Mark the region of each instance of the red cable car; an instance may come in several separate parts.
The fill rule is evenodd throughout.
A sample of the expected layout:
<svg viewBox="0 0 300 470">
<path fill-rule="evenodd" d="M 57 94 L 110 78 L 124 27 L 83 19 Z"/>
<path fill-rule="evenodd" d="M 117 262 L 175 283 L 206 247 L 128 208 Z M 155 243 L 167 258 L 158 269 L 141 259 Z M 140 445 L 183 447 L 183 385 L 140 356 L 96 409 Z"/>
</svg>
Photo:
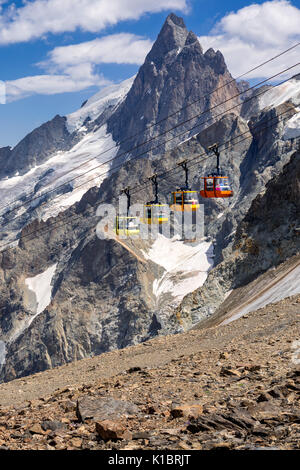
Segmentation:
<svg viewBox="0 0 300 470">
<path fill-rule="evenodd" d="M 220 170 L 220 157 L 219 146 L 217 143 L 208 148 L 213 151 L 217 157 L 217 172 L 201 178 L 204 180 L 204 188 L 199 192 L 203 198 L 227 198 L 233 196 L 233 192 L 230 186 L 229 180 L 228 176 L 223 175 Z"/>
<path fill-rule="evenodd" d="M 200 192 L 201 196 L 205 198 L 227 198 L 233 196 L 233 192 L 231 189 L 228 178 L 227 176 L 218 176 L 210 175 L 212 176 L 201 177 L 204 181 L 204 188 Z"/>
</svg>

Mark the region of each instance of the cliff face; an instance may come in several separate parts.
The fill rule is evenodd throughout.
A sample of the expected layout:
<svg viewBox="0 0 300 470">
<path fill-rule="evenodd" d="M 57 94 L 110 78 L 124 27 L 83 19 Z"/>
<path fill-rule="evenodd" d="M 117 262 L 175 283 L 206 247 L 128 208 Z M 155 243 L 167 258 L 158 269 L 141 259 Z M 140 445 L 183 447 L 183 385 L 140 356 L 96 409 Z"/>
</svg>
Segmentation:
<svg viewBox="0 0 300 470">
<path fill-rule="evenodd" d="M 197 316 L 200 323 L 212 315 L 221 306 L 229 291 L 246 285 L 271 268 L 279 265 L 300 252 L 300 207 L 299 203 L 300 189 L 300 153 L 298 149 L 292 156 L 290 160 L 283 168 L 281 172 L 267 183 L 265 193 L 257 195 L 245 217 L 238 224 L 233 243 L 226 250 L 225 259 L 212 270 L 208 277 L 205 286 L 189 295 L 184 299 L 179 310 L 189 323 L 192 315 Z"/>
<path fill-rule="evenodd" d="M 10 151 L 6 151 L 2 158 L 0 152 L 0 177 L 13 175 L 17 172 L 22 175 L 35 166 L 41 164 L 49 158 L 55 151 L 68 150 L 72 144 L 72 138 L 66 127 L 66 118 L 57 115 L 53 120 L 49 121 L 33 131 L 20 141 L 20 143 Z"/>
<path fill-rule="evenodd" d="M 131 89 L 123 102 L 108 122 L 108 128 L 116 142 L 121 142 L 125 137 L 134 136 L 121 145 L 121 151 L 126 151 L 131 148 L 146 141 L 150 137 L 160 134 L 184 121 L 189 121 L 159 140 L 163 145 L 154 153 L 161 153 L 166 149 L 174 147 L 174 145 L 203 128 L 204 122 L 211 124 L 214 116 L 240 104 L 240 98 L 234 97 L 240 93 L 236 83 L 232 78 L 227 68 L 222 54 L 211 49 L 204 53 L 196 35 L 192 32 L 187 30 L 182 19 L 171 14 L 167 19 L 157 39 L 139 71 Z M 168 144 L 163 144 L 169 138 L 186 130 L 186 134 Z M 153 143 L 130 153 L 135 155 L 153 147 Z M 150 129 L 153 124 L 166 118 L 168 116 L 173 116 Z M 227 103 L 209 111 L 209 109 L 229 99 Z M 178 114 L 172 115 L 181 108 L 185 108 Z M 206 112 L 201 118 L 196 115 Z M 239 106 L 234 111 L 239 114 Z M 189 130 L 196 125 L 194 132 Z M 155 141 L 155 147 L 159 142 Z"/>
<path fill-rule="evenodd" d="M 1 238 L 4 245 L 19 234 L 18 246 L 0 252 L 0 341 L 5 342 L 6 360 L 1 372 L 1 381 L 9 380 L 79 359 L 137 343 L 157 334 L 175 333 L 191 327 L 218 307 L 229 289 L 246 282 L 261 271 L 293 254 L 298 248 L 297 227 L 292 228 L 295 200 L 287 198 L 291 191 L 281 191 L 273 208 L 273 184 L 284 184 L 284 177 L 278 177 L 296 149 L 297 141 L 285 138 L 286 122 L 298 112 L 293 100 L 262 106 L 259 97 L 254 98 L 252 108 L 234 98 L 218 108 L 210 109 L 240 92 L 236 82 L 216 90 L 232 80 L 221 54 L 210 49 L 204 53 L 195 35 L 187 30 L 182 20 L 174 15 L 170 15 L 137 76 L 94 96 L 79 110 L 66 118 L 57 117 L 32 133 L 14 149 L 0 149 L 0 162 L 8 179 L 0 178 L 0 186 L 5 207 L 0 209 L 2 228 Z M 203 175 L 215 169 L 215 159 L 208 156 L 206 148 L 217 141 L 222 145 L 221 168 L 230 177 L 235 196 L 227 201 L 217 200 L 203 201 L 205 217 L 205 239 L 195 245 L 163 238 L 156 242 L 141 240 L 99 240 L 96 235 L 96 209 L 101 202 L 116 203 L 121 190 L 128 185 L 133 187 L 147 181 L 153 173 L 167 173 L 159 181 L 160 200 L 170 202 L 170 192 L 184 183 L 184 175 L 176 164 L 184 159 L 194 159 L 190 169 L 190 184 L 199 191 Z M 131 158 L 162 141 L 155 141 L 127 154 L 122 168 L 116 168 L 121 162 L 106 164 L 107 160 L 189 118 L 189 124 L 179 127 L 174 135 L 186 131 L 171 144 L 181 143 L 170 150 L 165 143 L 154 152 L 146 152 L 143 158 Z M 285 203 L 286 198 L 288 221 L 276 228 L 276 238 L 272 233 L 276 208 Z M 151 186 L 145 184 L 133 196 L 132 203 L 142 203 L 152 198 Z M 150 129 L 151 125 L 182 107 L 186 108 L 180 113 Z M 296 167 L 286 167 L 288 181 L 296 183 Z M 20 173 L 17 184 L 11 189 L 10 174 Z M 86 160 L 91 160 L 87 175 L 78 174 L 77 165 L 84 173 Z M 205 280 L 212 263 L 212 247 L 216 266 Z M 31 189 L 35 198 L 27 207 L 21 205 L 31 197 Z M 39 164 L 32 177 L 27 169 Z M 255 199 L 266 191 L 266 184 L 273 178 L 264 197 Z M 209 109 L 200 119 L 193 116 Z M 267 225 L 260 217 L 261 212 L 267 219 Z M 280 217 L 285 218 L 285 209 L 281 209 Z M 15 206 L 9 204 L 14 193 Z M 198 101 L 192 106 L 184 107 L 193 101 Z"/>
</svg>

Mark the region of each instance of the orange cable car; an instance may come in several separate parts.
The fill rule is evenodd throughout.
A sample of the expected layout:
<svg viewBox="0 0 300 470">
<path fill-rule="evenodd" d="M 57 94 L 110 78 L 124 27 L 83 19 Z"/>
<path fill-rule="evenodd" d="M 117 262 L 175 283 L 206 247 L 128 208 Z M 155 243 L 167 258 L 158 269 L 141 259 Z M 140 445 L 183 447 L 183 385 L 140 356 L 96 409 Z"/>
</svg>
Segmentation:
<svg viewBox="0 0 300 470">
<path fill-rule="evenodd" d="M 201 196 L 205 198 L 228 198 L 233 196 L 233 192 L 229 184 L 228 177 L 226 176 L 220 176 L 210 175 L 212 176 L 201 177 L 204 181 L 204 188 L 200 192 Z"/>
<path fill-rule="evenodd" d="M 186 177 L 185 187 L 172 192 L 172 197 L 170 205 L 171 210 L 178 212 L 182 212 L 186 211 L 189 212 L 198 210 L 200 206 L 199 201 L 198 192 L 189 188 L 188 175 L 188 171 L 187 162 L 186 160 L 177 164 L 184 169 Z"/>
<path fill-rule="evenodd" d="M 216 173 L 213 173 L 202 178 L 204 182 L 204 188 L 199 192 L 203 198 L 228 198 L 233 196 L 233 192 L 230 186 L 229 180 L 228 176 L 223 175 L 220 170 L 220 159 L 219 144 L 217 143 L 207 149 L 213 151 L 217 157 L 217 169 Z"/>
</svg>

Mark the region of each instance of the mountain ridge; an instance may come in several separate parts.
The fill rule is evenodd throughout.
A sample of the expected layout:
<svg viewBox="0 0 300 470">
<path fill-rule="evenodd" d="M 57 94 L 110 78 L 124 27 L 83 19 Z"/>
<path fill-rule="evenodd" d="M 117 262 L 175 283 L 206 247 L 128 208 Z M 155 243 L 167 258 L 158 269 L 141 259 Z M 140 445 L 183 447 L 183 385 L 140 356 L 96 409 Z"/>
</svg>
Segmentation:
<svg viewBox="0 0 300 470">
<path fill-rule="evenodd" d="M 41 165 L 30 170 L 23 176 L 17 175 L 0 180 L 3 201 L 8 203 L 14 190 L 17 205 L 27 200 L 31 190 L 38 197 L 27 206 L 17 208 L 18 212 L 2 212 L 2 239 L 6 244 L 15 239 L 18 245 L 0 253 L 0 340 L 4 341 L 7 352 L 6 362 L 1 372 L 1 380 L 7 381 L 80 359 L 142 342 L 156 335 L 162 336 L 194 327 L 202 318 L 202 296 L 207 295 L 205 314 L 212 315 L 222 302 L 231 285 L 230 275 L 224 267 L 230 259 L 236 231 L 259 193 L 265 193 L 267 182 L 279 175 L 297 148 L 297 139 L 286 138 L 286 130 L 292 128 L 297 117 L 298 81 L 292 80 L 266 92 L 264 101 L 255 95 L 255 106 L 241 112 L 245 103 L 235 97 L 229 107 L 222 104 L 240 91 L 224 64 L 223 55 L 210 49 L 204 54 L 199 43 L 180 19 L 170 16 L 166 21 L 161 34 L 131 85 L 130 80 L 93 98 L 78 111 L 65 118 L 57 118 L 59 133 L 41 144 Z M 229 201 L 215 200 L 205 201 L 205 238 L 191 245 L 181 240 L 162 238 L 157 243 L 150 240 L 99 240 L 96 234 L 96 207 L 102 203 L 116 203 L 121 190 L 128 185 L 137 185 L 155 173 L 168 175 L 158 183 L 161 202 L 169 202 L 171 190 L 185 181 L 176 164 L 184 159 L 198 161 L 199 155 L 207 155 L 207 147 L 217 141 L 225 144 L 221 154 L 221 169 L 230 176 L 234 195 Z M 141 145 L 140 152 L 148 155 L 141 159 L 135 150 L 116 160 L 121 154 L 174 125 L 180 124 L 186 118 L 190 118 L 190 125 L 198 125 L 198 131 L 193 137 L 189 127 L 183 127 L 185 136 L 169 148 L 163 141 L 159 152 L 150 152 L 150 145 Z M 215 169 L 215 158 L 208 158 L 190 167 L 190 184 L 199 191 L 203 174 L 209 173 Z M 30 291 L 29 286 L 36 286 L 40 281 L 50 304 L 40 313 L 32 299 L 37 299 L 40 291 Z M 178 266 L 168 264 L 159 253 L 162 245 L 167 253 L 177 250 Z M 49 159 L 46 155 L 47 145 L 68 145 L 69 139 L 73 139 L 69 151 L 55 151 Z M 132 202 L 149 201 L 149 186 L 143 186 Z M 196 115 L 207 111 L 212 122 L 206 128 Z M 154 131 L 154 124 L 186 105 L 185 110 L 160 123 Z M 218 119 L 208 110 L 221 103 Z M 88 159 L 90 173 L 82 176 L 82 167 Z M 157 48 L 157 66 L 149 59 Z M 68 121 L 77 130 L 71 134 L 67 131 Z M 67 140 L 60 143 L 61 132 L 68 132 Z M 184 310 L 187 304 L 186 321 L 177 313 Z M 215 268 L 211 270 L 212 249 Z M 237 111 L 227 111 L 235 103 Z M 284 249 L 282 261 L 290 252 Z M 54 265 L 51 278 L 46 275 Z M 24 161 L 29 164 L 25 151 Z M 46 195 L 49 188 L 55 190 Z"/>
</svg>

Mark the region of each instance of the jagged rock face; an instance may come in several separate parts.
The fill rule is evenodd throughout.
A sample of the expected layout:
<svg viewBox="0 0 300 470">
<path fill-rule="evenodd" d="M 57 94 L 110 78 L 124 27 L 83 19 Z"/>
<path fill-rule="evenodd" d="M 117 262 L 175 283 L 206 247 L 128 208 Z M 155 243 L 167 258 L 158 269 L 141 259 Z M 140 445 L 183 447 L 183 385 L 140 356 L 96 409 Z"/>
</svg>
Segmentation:
<svg viewBox="0 0 300 470">
<path fill-rule="evenodd" d="M 145 284 L 140 281 L 146 277 L 146 268 L 114 242 L 105 242 L 94 238 L 83 246 L 79 246 L 73 253 L 67 265 L 57 278 L 54 288 L 57 292 L 50 306 L 36 318 L 32 326 L 17 338 L 8 349 L 7 360 L 1 373 L 2 379 L 9 380 L 97 354 L 114 349 L 118 349 L 147 339 L 156 334 L 159 326 L 155 324 L 145 289 Z"/>
<path fill-rule="evenodd" d="M 192 315 L 197 316 L 200 323 L 212 314 L 222 303 L 228 291 L 247 284 L 272 267 L 277 265 L 300 252 L 300 238 L 299 234 L 300 222 L 300 207 L 299 203 L 300 189 L 300 153 L 298 150 L 283 168 L 282 172 L 266 184 L 266 193 L 257 195 L 243 220 L 238 224 L 234 241 L 227 250 L 225 259 L 212 270 L 208 277 L 205 286 L 184 298 L 179 310 L 184 318 L 190 319 Z"/>
<path fill-rule="evenodd" d="M 188 32 L 182 19 L 171 14 L 167 19 L 158 37 L 139 72 L 128 95 L 117 111 L 108 122 L 108 129 L 112 134 L 115 141 L 121 142 L 126 139 L 125 143 L 121 147 L 120 151 L 127 151 L 136 145 L 143 143 L 147 138 L 164 132 L 181 122 L 188 120 L 190 121 L 168 134 L 158 141 L 162 143 L 176 134 L 186 132 L 185 136 L 175 140 L 168 145 L 161 145 L 154 153 L 160 153 L 165 149 L 170 148 L 190 135 L 200 131 L 204 124 L 209 126 L 212 122 L 211 118 L 236 106 L 233 112 L 239 113 L 240 98 L 234 98 L 239 93 L 239 89 L 228 71 L 222 54 L 211 49 L 204 54 L 197 37 L 192 31 Z M 158 145 L 157 141 L 132 152 L 129 154 L 138 155 Z M 180 114 L 175 115 L 148 130 L 148 126 L 160 121 L 185 107 Z M 200 119 L 197 115 L 227 100 L 228 102 L 204 114 Z M 186 107 L 190 102 L 194 105 Z M 190 130 L 193 126 L 197 126 L 194 130 Z M 226 87 L 222 86 L 229 83 Z"/>
<path fill-rule="evenodd" d="M 250 120 L 252 116 L 256 116 L 260 111 L 260 105 L 259 100 L 260 96 L 263 96 L 264 92 L 272 88 L 272 86 L 264 85 L 258 88 L 251 89 L 245 92 L 243 90 L 247 90 L 246 86 L 243 86 L 239 83 L 238 85 L 241 92 L 243 91 L 243 96 L 242 94 L 243 99 L 243 103 L 241 107 L 241 116 L 246 120 Z"/>
<path fill-rule="evenodd" d="M 29 134 L 15 147 L 10 152 L 7 148 L 0 150 L 0 176 L 10 176 L 17 172 L 22 175 L 35 166 L 42 163 L 54 152 L 61 150 L 67 150 L 71 147 L 72 139 L 65 125 L 65 118 L 58 115 L 50 121 L 44 124 Z"/>
<path fill-rule="evenodd" d="M 176 162 L 186 158 L 195 158 L 203 153 L 213 136 L 223 143 L 246 133 L 250 138 L 235 146 L 230 145 L 222 155 L 222 169 L 231 176 L 235 197 L 228 201 L 212 201 L 205 206 L 206 222 L 206 235 L 214 239 L 221 236 L 215 253 L 221 257 L 223 248 L 229 244 L 228 234 L 233 230 L 248 208 L 255 194 L 247 192 L 248 197 L 243 196 L 244 191 L 240 184 L 242 180 L 240 168 L 250 152 L 253 158 L 252 148 L 258 145 L 259 134 L 252 135 L 246 122 L 234 114 L 229 114 L 173 151 L 166 152 L 163 160 L 158 155 L 146 160 L 142 159 L 127 162 L 120 170 L 106 179 L 99 190 L 95 188 L 89 191 L 79 203 L 57 217 L 44 223 L 35 222 L 23 230 L 19 248 L 2 254 L 0 275 L 2 280 L 0 297 L 1 319 L 1 337 L 7 344 L 7 361 L 1 372 L 1 380 L 8 380 L 113 349 L 127 346 L 146 339 L 157 333 L 174 333 L 179 329 L 178 319 L 166 303 L 157 307 L 153 294 L 153 282 L 161 275 L 159 266 L 152 262 L 142 263 L 127 250 L 112 242 L 97 240 L 95 233 L 96 219 L 95 212 L 100 201 L 116 201 L 121 189 L 130 181 L 133 185 L 139 183 L 155 172 L 159 174 L 176 167 Z M 25 279 L 35 276 L 55 263 L 57 265 L 52 291 L 52 302 L 11 344 L 8 340 L 22 328 L 22 322 L 33 317 L 24 291 Z M 225 285 L 220 290 L 220 299 L 231 283 L 227 265 L 221 263 L 214 283 L 208 282 L 199 295 L 209 291 L 217 303 L 216 282 Z M 209 158 L 200 164 L 191 166 L 190 181 L 194 188 L 200 188 L 201 176 L 214 168 L 215 160 Z M 176 171 L 160 182 L 160 199 L 168 201 L 171 188 L 176 188 L 182 175 Z M 133 202 L 149 199 L 149 186 L 134 197 Z M 260 160 L 266 156 L 258 154 L 255 165 L 252 160 L 251 174 L 256 168 L 265 169 Z M 193 310 L 192 317 L 187 319 L 186 324 L 191 326 L 199 320 L 199 315 Z M 142 241 L 133 243 L 136 250 L 146 249 L 146 245 Z M 282 131 L 279 125 L 275 126 L 278 138 Z M 206 308 L 212 313 L 212 305 L 206 301 Z M 193 303 L 197 299 L 201 303 L 196 292 L 193 296 Z M 160 317 L 164 318 L 164 326 L 159 321 Z M 181 318 L 187 318 L 189 314 L 183 313 Z M 226 213 L 221 217 L 217 218 L 221 211 Z M 30 233 L 37 234 L 32 241 Z"/>
<path fill-rule="evenodd" d="M 9 147 L 2 147 L 4 148 L 0 148 L 0 172 L 2 168 L 3 168 L 11 153 L 11 148 Z"/>
<path fill-rule="evenodd" d="M 256 197 L 245 217 L 238 227 L 233 249 L 243 252 L 243 264 L 242 268 L 243 276 L 239 272 L 234 284 L 248 283 L 260 273 L 294 255 L 299 252 L 300 247 L 300 153 L 299 151 L 292 156 L 289 163 L 285 165 L 282 172 L 267 183 L 265 193 Z"/>
<path fill-rule="evenodd" d="M 221 166 L 224 173 L 230 176 L 235 197 L 227 201 L 218 200 L 202 201 L 205 205 L 205 235 L 215 242 L 216 268 L 212 271 L 205 286 L 185 299 L 180 310 L 189 327 L 198 322 L 202 315 L 211 314 L 222 301 L 224 294 L 236 282 L 244 282 L 243 274 L 255 275 L 259 260 L 255 259 L 247 264 L 245 252 L 236 262 L 232 254 L 236 228 L 245 216 L 257 194 L 264 191 L 266 183 L 278 174 L 295 149 L 296 142 L 283 140 L 284 125 L 279 120 L 281 111 L 288 111 L 291 116 L 297 111 L 291 103 L 261 112 L 259 98 L 254 99 L 252 107 L 244 100 L 240 116 L 240 101 L 236 98 L 202 116 L 201 121 L 195 115 L 231 98 L 247 85 L 232 82 L 151 130 L 146 130 L 148 126 L 222 86 L 232 80 L 221 54 L 210 49 L 204 54 L 196 36 L 186 30 L 183 20 L 174 15 L 170 15 L 125 99 L 103 109 L 97 119 L 83 121 L 84 126 L 74 136 L 68 133 L 65 118 L 57 117 L 32 133 L 14 149 L 0 149 L 0 162 L 7 174 L 17 171 L 21 174 L 36 164 L 43 162 L 55 151 L 69 148 L 87 132 L 91 133 L 107 122 L 115 141 L 128 140 L 119 147 L 121 152 L 141 143 L 148 137 L 164 131 L 186 119 L 191 119 L 186 127 L 177 128 L 176 134 L 186 130 L 182 140 L 191 134 L 199 133 L 175 148 L 167 150 L 163 144 L 157 152 L 149 152 L 146 158 L 130 159 L 158 142 L 131 152 L 121 169 L 108 175 L 99 188 L 91 188 L 77 204 L 44 223 L 36 220 L 23 228 L 18 247 L 0 255 L 0 339 L 5 341 L 7 349 L 6 363 L 1 372 L 0 380 L 9 380 L 82 358 L 143 341 L 152 335 L 178 332 L 179 325 L 173 303 L 162 302 L 158 307 L 153 291 L 154 281 L 162 277 L 162 267 L 150 261 L 144 262 L 142 252 L 150 248 L 145 241 L 134 241 L 126 248 L 114 241 L 99 241 L 95 234 L 97 205 L 102 202 L 116 202 L 123 187 L 139 185 L 154 173 L 169 173 L 158 182 L 161 202 L 169 202 L 171 191 L 184 184 L 184 173 L 175 165 L 184 159 L 194 160 L 190 168 L 190 183 L 193 189 L 200 190 L 201 176 L 215 169 L 215 158 L 207 156 L 206 148 L 214 142 L 227 143 L 221 154 Z M 56 265 L 51 287 L 52 300 L 45 310 L 35 316 L 32 297 L 25 282 Z M 144 202 L 153 198 L 149 184 L 135 194 L 132 202 Z M 34 204 L 30 212 L 21 214 L 17 222 L 21 227 L 40 214 Z M 279 261 L 270 251 L 269 262 Z M 72 192 L 72 185 L 64 185 L 63 190 Z M 197 124 L 201 124 L 191 132 L 187 130 Z M 291 252 L 284 247 L 283 257 Z M 270 128 L 263 133 L 260 128 L 266 126 Z M 5 217 L 9 220 L 12 215 L 8 213 Z"/>
</svg>

